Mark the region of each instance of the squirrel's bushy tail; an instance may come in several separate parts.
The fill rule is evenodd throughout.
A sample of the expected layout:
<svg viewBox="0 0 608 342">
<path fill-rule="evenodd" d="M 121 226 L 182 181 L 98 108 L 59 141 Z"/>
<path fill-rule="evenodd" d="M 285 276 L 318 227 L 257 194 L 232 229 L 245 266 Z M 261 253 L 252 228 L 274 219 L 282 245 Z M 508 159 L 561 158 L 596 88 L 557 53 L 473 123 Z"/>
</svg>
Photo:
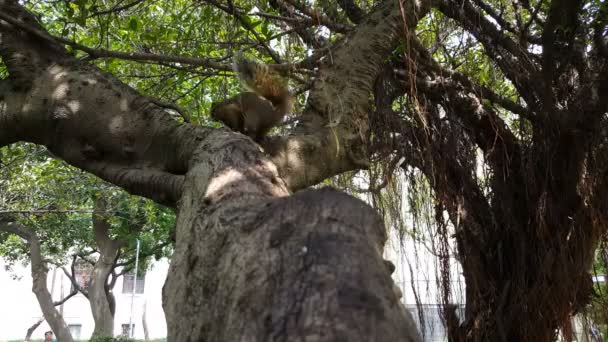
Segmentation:
<svg viewBox="0 0 608 342">
<path fill-rule="evenodd" d="M 280 108 L 285 112 L 290 112 L 293 102 L 293 98 L 288 88 L 286 80 L 281 77 L 273 71 L 266 65 L 258 63 L 245 59 L 240 52 L 232 68 L 237 72 L 243 84 L 252 91 L 272 102 L 275 107 Z"/>
</svg>

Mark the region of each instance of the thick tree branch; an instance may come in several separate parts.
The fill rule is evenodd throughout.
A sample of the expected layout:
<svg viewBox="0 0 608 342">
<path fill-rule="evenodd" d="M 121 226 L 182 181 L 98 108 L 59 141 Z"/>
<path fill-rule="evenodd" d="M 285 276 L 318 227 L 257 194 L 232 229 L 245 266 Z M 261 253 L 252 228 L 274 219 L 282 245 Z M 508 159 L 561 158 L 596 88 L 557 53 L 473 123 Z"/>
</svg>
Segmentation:
<svg viewBox="0 0 608 342">
<path fill-rule="evenodd" d="M 579 13 L 584 2 L 580 0 L 553 0 L 551 2 L 548 17 L 542 34 L 543 52 L 542 68 L 544 79 L 543 97 L 545 106 L 544 112 L 549 113 L 553 113 L 556 109 L 553 89 L 554 83 L 559 75 L 556 75 L 558 66 L 564 63 L 569 63 L 576 48 L 572 44 L 575 38 L 579 25 L 578 16 L 573 14 Z M 577 55 L 584 54 L 582 52 Z"/>
<path fill-rule="evenodd" d="M 20 237 L 25 240 L 29 241 L 32 237 L 32 232 L 26 227 L 22 225 L 15 221 L 12 217 L 5 215 L 0 215 L 0 230 L 9 233 L 14 234 Z"/>
<path fill-rule="evenodd" d="M 24 94 L 13 91 L 14 86 L 10 79 L 0 80 L 0 148 L 19 141 L 21 132 L 19 118 L 17 112 L 20 105 L 25 103 Z"/>
<path fill-rule="evenodd" d="M 4 144 L 22 140 L 45 145 L 51 152 L 72 164 L 124 188 L 133 193 L 148 197 L 162 204 L 174 205 L 181 192 L 181 185 L 191 151 L 209 130 L 205 128 L 179 124 L 167 116 L 165 112 L 145 97 L 91 65 L 86 64 L 66 55 L 52 38 L 41 39 L 47 35 L 28 23 L 23 23 L 19 18 L 28 16 L 22 8 L 6 4 L 0 7 L 2 16 L 0 31 L 4 33 L 0 51 L 9 71 L 13 88 L 1 87 L 4 93 L 0 95 L 0 143 Z M 31 56 L 25 60 L 20 57 L 24 55 Z"/>
<path fill-rule="evenodd" d="M 271 140 L 265 143 L 264 147 L 271 155 L 280 172 L 292 189 L 298 189 L 317 183 L 326 178 L 345 171 L 367 166 L 369 162 L 367 149 L 369 100 L 374 82 L 382 67 L 386 55 L 390 53 L 402 35 L 406 23 L 409 28 L 413 28 L 428 9 L 425 2 L 407 2 L 403 4 L 405 19 L 398 0 L 389 0 L 382 3 L 350 34 L 345 37 L 332 52 L 332 58 L 324 61 L 320 68 L 320 74 L 313 85 L 306 108 L 296 129 L 293 136 Z"/>
</svg>

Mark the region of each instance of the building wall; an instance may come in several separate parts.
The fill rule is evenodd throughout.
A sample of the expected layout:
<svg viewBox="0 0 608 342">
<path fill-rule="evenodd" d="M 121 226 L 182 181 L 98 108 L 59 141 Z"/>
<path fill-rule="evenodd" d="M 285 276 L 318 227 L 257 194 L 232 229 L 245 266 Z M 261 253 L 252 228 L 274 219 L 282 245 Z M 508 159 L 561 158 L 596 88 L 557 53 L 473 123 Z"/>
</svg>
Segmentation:
<svg viewBox="0 0 608 342">
<path fill-rule="evenodd" d="M 402 300 L 406 308 L 412 315 L 424 342 L 447 342 L 447 332 L 442 319 L 441 303 L 442 303 L 439 279 L 439 270 L 438 259 L 433 255 L 431 243 L 426 247 L 419 243 L 415 244 L 412 238 L 406 237 L 401 241 L 393 230 L 385 246 L 384 257 L 395 264 L 395 271 L 392 276 L 403 295 Z M 451 288 L 450 303 L 460 306 L 457 312 L 462 320 L 464 316 L 465 291 L 464 279 L 461 273 L 461 268 L 456 259 L 450 259 L 450 270 Z"/>
<path fill-rule="evenodd" d="M 41 317 L 41 311 L 34 295 L 31 291 L 32 282 L 29 265 L 25 266 L 15 266 L 11 272 L 6 270 L 4 261 L 0 258 L 0 325 L 0 341 L 16 340 L 23 339 L 28 328 Z M 135 338 L 140 339 L 144 338 L 142 323 L 143 308 L 145 303 L 149 337 L 153 339 L 166 337 L 166 323 L 162 306 L 162 287 L 165 281 L 169 264 L 166 258 L 152 264 L 151 269 L 146 272 L 144 294 L 135 294 L 133 304 L 133 321 Z M 94 326 L 88 300 L 82 295 L 78 294 L 67 301 L 61 309 L 67 325 L 80 325 L 80 336 L 73 334 L 75 339 L 87 339 L 91 336 Z M 122 323 L 128 326 L 131 309 L 131 293 L 123 293 L 123 276 L 117 282 L 113 292 L 116 298 L 115 335 L 120 335 L 122 331 Z M 48 289 L 52 288 L 54 272 L 54 282 L 53 297 L 56 302 L 70 293 L 71 283 L 60 269 L 50 269 L 48 279 Z M 32 340 L 42 340 L 45 331 L 50 330 L 49 326 L 45 322 L 36 329 L 32 336 Z"/>
</svg>

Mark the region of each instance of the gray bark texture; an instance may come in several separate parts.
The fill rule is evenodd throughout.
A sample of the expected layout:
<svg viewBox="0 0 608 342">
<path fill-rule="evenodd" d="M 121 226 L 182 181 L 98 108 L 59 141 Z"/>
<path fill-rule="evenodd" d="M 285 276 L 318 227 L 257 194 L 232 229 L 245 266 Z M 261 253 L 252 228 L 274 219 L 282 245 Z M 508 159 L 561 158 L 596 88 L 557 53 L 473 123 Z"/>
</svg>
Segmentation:
<svg viewBox="0 0 608 342">
<path fill-rule="evenodd" d="M 93 214 L 93 227 L 95 242 L 99 252 L 99 257 L 94 267 L 88 292 L 88 297 L 92 313 L 95 323 L 95 327 L 93 333 L 93 337 L 110 337 L 114 336 L 114 311 L 112 307 L 113 300 L 111 290 L 107 291 L 107 286 L 108 279 L 115 267 L 115 263 L 122 245 L 121 241 L 112 240 L 109 235 L 109 231 L 110 227 L 105 214 Z M 96 199 L 95 212 L 100 213 L 106 211 L 106 204 L 104 198 L 100 197 Z"/>
<path fill-rule="evenodd" d="M 0 217 L 0 231 L 8 232 L 17 235 L 26 240 L 29 245 L 30 253 L 31 275 L 33 280 L 32 291 L 36 297 L 44 317 L 50 326 L 58 340 L 64 342 L 72 342 L 73 340 L 68 327 L 60 313 L 55 308 L 55 304 L 47 287 L 48 269 L 46 262 L 42 257 L 40 240 L 36 234 L 26 227 L 7 217 Z"/>
<path fill-rule="evenodd" d="M 389 270 L 381 256 L 386 236 L 381 218 L 365 203 L 332 189 L 295 191 L 315 184 L 328 177 L 369 164 L 367 147 L 369 97 L 375 77 L 403 31 L 403 13 L 410 28 L 426 10 L 423 2 L 387 0 L 381 3 L 335 50 L 332 61 L 324 62 L 299 126 L 292 135 L 269 140 L 264 146 L 265 153 L 247 137 L 230 131 L 178 123 L 147 98 L 92 65 L 72 58 L 16 1 L 0 0 L 0 53 L 11 77 L 0 82 L 0 147 L 21 140 L 45 145 L 55 156 L 132 192 L 177 209 L 176 244 L 169 275 L 162 294 L 170 341 L 421 341 L 413 322 L 394 292 Z"/>
</svg>

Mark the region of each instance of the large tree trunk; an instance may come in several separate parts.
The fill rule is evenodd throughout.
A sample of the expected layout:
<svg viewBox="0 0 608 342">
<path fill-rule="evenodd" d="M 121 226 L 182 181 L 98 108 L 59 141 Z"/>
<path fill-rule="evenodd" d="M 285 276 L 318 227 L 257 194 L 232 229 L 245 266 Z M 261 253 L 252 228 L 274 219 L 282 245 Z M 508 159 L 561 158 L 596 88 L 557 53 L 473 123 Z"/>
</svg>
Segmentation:
<svg viewBox="0 0 608 342">
<path fill-rule="evenodd" d="M 93 269 L 90 285 L 88 291 L 90 306 L 95 323 L 95 327 L 93 333 L 93 337 L 112 337 L 114 334 L 114 300 L 113 295 L 107 284 L 109 277 L 115 266 L 115 262 L 123 242 L 112 240 L 109 236 L 109 224 L 107 220 L 107 215 L 103 214 L 106 210 L 106 202 L 101 196 L 96 199 L 95 213 L 93 215 L 93 228 L 95 240 L 99 253 L 99 257 Z"/>
<path fill-rule="evenodd" d="M 290 197 L 272 164 L 265 162 L 261 154 L 253 147 L 241 153 L 227 152 L 222 144 L 207 147 L 209 154 L 215 155 L 213 169 L 223 170 L 206 180 L 208 167 L 195 168 L 187 177 L 184 196 L 178 215 L 176 247 L 163 293 L 163 302 L 168 324 L 168 340 L 173 341 L 300 341 L 420 341 L 412 319 L 399 302 L 392 288 L 389 268 L 384 265 L 381 255 L 386 237 L 382 221 L 374 211 L 361 201 L 330 189 L 300 192 Z"/>
<path fill-rule="evenodd" d="M 113 336 L 114 332 L 114 316 L 109 304 L 109 303 L 104 286 L 108 275 L 112 269 L 112 264 L 108 265 L 103 265 L 97 266 L 103 262 L 98 262 L 94 268 L 89 289 L 89 302 L 94 320 L 95 324 L 93 335 L 95 337 L 102 337 Z"/>
<path fill-rule="evenodd" d="M 403 168 L 416 168 L 422 171 L 433 189 L 441 249 L 454 236 L 466 284 L 466 317 L 462 325 L 448 312 L 450 341 L 517 341 L 552 342 L 560 328 L 568 335 L 570 318 L 588 303 L 592 292 L 589 270 L 600 237 L 607 232 L 608 212 L 608 120 L 605 114 L 608 110 L 608 79 L 596 76 L 608 74 L 605 32 L 607 20 L 605 2 L 596 19 L 595 45 L 580 44 L 591 39 L 582 22 L 584 2 L 552 0 L 543 9 L 548 19 L 535 31 L 543 54 L 532 52 L 526 40 L 516 41 L 504 31 L 506 20 L 497 25 L 500 1 L 435 0 L 433 6 L 473 36 L 493 63 L 512 84 L 520 99 L 511 101 L 478 84 L 469 76 L 435 61 L 427 49 L 412 36 L 414 51 L 407 52 L 416 65 L 414 72 L 408 63 L 393 62 L 377 88 L 378 126 L 389 129 L 374 132 L 378 136 L 386 135 L 385 143 L 392 148 L 395 134 L 399 151 L 406 161 Z M 406 92 L 422 109 L 415 109 L 413 115 L 393 112 L 393 100 Z M 442 285 L 446 304 L 450 298 L 449 285 Z M 480 176 L 480 152 L 483 153 L 484 174 Z M 517 117 L 516 124 L 505 116 L 505 110 Z M 444 212 L 449 214 L 452 226 L 446 227 Z M 451 273 L 447 262 L 441 276 Z M 402 121 L 397 115 L 407 115 L 411 122 Z M 450 253 L 447 247 L 442 252 Z"/>
</svg>

